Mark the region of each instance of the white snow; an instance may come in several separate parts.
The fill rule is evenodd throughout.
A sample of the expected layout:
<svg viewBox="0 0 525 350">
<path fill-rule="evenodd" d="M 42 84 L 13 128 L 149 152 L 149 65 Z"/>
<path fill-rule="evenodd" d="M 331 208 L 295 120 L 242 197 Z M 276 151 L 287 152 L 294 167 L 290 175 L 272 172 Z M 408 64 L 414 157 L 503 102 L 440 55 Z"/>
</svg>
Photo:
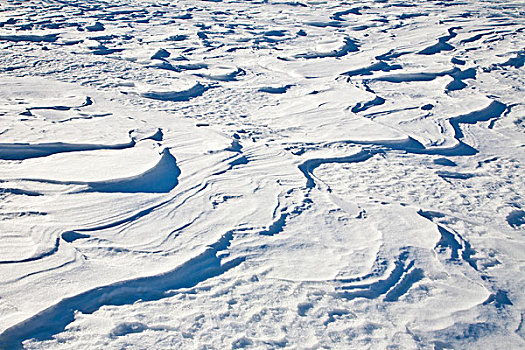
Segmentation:
<svg viewBox="0 0 525 350">
<path fill-rule="evenodd" d="M 276 349 L 516 349 L 525 347 L 525 173 L 524 3 L 517 1 L 296 1 L 184 0 L 176 1 L 0 0 L 0 349 Z"/>
</svg>

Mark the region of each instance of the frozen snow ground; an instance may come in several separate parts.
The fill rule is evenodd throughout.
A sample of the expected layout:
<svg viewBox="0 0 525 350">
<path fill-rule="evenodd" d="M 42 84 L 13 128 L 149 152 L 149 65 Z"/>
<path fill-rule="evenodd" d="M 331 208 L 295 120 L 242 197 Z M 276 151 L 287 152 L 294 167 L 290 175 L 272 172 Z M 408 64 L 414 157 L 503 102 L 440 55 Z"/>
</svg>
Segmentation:
<svg viewBox="0 0 525 350">
<path fill-rule="evenodd" d="M 0 0 L 0 349 L 222 349 L 226 348 L 289 349 L 516 349 L 525 347 L 525 248 L 524 115 L 525 5 L 518 1 L 288 1 L 182 0 L 178 1 Z"/>
</svg>

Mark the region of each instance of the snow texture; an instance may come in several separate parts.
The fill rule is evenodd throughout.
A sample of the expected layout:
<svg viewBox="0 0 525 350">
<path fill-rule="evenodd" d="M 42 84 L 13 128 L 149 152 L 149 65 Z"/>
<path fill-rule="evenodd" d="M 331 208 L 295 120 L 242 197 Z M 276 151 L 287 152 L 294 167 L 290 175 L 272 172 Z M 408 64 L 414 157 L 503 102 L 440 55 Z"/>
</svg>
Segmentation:
<svg viewBox="0 0 525 350">
<path fill-rule="evenodd" d="M 166 0 L 0 0 L 0 349 L 517 349 L 525 347 L 525 103 L 525 4 L 514 0 L 423 1 L 369 0 L 357 2 L 333 0 Z"/>
</svg>

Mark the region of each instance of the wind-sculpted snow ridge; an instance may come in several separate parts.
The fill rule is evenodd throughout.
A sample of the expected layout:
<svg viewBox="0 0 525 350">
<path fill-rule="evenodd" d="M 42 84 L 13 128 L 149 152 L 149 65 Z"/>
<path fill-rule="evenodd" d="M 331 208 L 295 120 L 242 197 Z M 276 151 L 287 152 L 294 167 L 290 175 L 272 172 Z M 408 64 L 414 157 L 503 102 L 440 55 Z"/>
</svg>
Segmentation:
<svg viewBox="0 0 525 350">
<path fill-rule="evenodd" d="M 120 282 L 112 285 L 104 286 L 64 299 L 23 322 L 4 331 L 0 336 L 0 341 L 3 347 L 12 349 L 21 348 L 23 340 L 30 338 L 44 340 L 61 331 L 74 320 L 74 312 L 93 313 L 104 305 L 121 305 L 134 303 L 138 300 L 147 301 L 162 299 L 170 295 L 171 290 L 191 287 L 205 280 L 221 274 L 230 269 L 240 264 L 242 260 L 238 258 L 222 264 L 221 258 L 216 256 L 220 250 L 224 250 L 232 238 L 231 232 L 201 254 L 170 271 L 157 276 L 146 277 L 138 279 Z"/>
<path fill-rule="evenodd" d="M 471 68 L 467 69 L 463 71 L 460 69 L 455 67 L 454 69 L 446 71 L 434 73 L 412 73 L 393 75 L 381 77 L 376 80 L 391 82 L 396 83 L 420 81 L 431 81 L 439 77 L 445 76 L 447 75 L 453 78 L 453 81 L 447 84 L 445 88 L 447 92 L 453 91 L 460 90 L 468 86 L 462 81 L 465 79 L 475 79 L 476 75 L 475 69 Z M 387 69 L 391 70 L 389 66 Z M 348 75 L 348 72 L 344 74 Z"/>
<path fill-rule="evenodd" d="M 2 260 L 1 259 L 0 264 L 6 264 L 25 263 L 39 260 L 52 255 L 56 253 L 58 251 L 60 242 L 59 238 L 57 238 L 54 244 L 51 249 L 48 250 L 27 258 L 14 260 Z"/>
<path fill-rule="evenodd" d="M 123 149 L 133 147 L 136 142 L 132 139 L 129 143 L 112 145 L 92 144 L 69 144 L 60 142 L 54 143 L 31 144 L 25 143 L 0 144 L 0 159 L 9 160 L 21 160 L 33 158 L 44 157 L 55 154 L 67 152 L 73 152 L 97 150 Z"/>
<path fill-rule="evenodd" d="M 340 48 L 333 50 L 329 52 L 317 52 L 311 53 L 299 54 L 294 57 L 298 58 L 312 59 L 319 58 L 323 58 L 332 57 L 337 58 L 342 57 L 346 55 L 351 52 L 359 51 L 359 47 L 354 39 L 346 37 L 348 38 L 344 38 L 343 44 Z"/>
<path fill-rule="evenodd" d="M 303 173 L 307 180 L 306 187 L 311 188 L 315 186 L 314 178 L 313 180 L 312 176 L 315 169 L 323 164 L 334 163 L 346 163 L 363 162 L 367 160 L 373 156 L 375 152 L 369 151 L 362 151 L 357 154 L 343 157 L 320 159 L 310 159 L 298 166 Z"/>
<path fill-rule="evenodd" d="M 384 295 L 384 300 L 393 302 L 398 300 L 403 294 L 405 294 L 412 285 L 420 280 L 424 277 L 424 273 L 422 269 L 413 267 L 415 262 L 411 261 L 405 265 L 407 258 L 407 254 L 403 253 L 394 263 L 394 267 L 388 276 L 385 278 L 369 284 L 362 284 L 346 285 L 342 286 L 340 296 L 347 299 L 363 298 L 372 299 L 378 298 L 379 296 Z"/>
<path fill-rule="evenodd" d="M 58 39 L 56 34 L 48 34 L 46 35 L 0 35 L 0 40 L 18 42 L 26 41 L 31 42 L 54 42 Z"/>
<path fill-rule="evenodd" d="M 523 5 L 518 1 L 472 1 L 290 1 L 184 0 L 176 1 L 0 0 L 0 349 L 245 348 L 444 349 L 523 348 L 525 344 L 524 307 L 525 194 L 523 129 L 525 124 Z"/>
<path fill-rule="evenodd" d="M 126 178 L 94 182 L 67 181 L 63 181 L 36 179 L 31 179 L 30 181 L 53 184 L 86 186 L 87 187 L 83 192 L 127 193 L 166 193 L 171 191 L 178 183 L 178 178 L 180 174 L 180 170 L 177 165 L 175 159 L 168 149 L 164 149 L 158 163 L 152 168 L 141 174 Z"/>
<path fill-rule="evenodd" d="M 462 27 L 453 27 L 448 30 L 449 35 L 444 36 L 439 38 L 437 43 L 422 50 L 417 53 L 424 55 L 431 55 L 445 51 L 450 51 L 454 49 L 454 46 L 453 46 L 447 42 L 449 41 L 457 36 L 456 30 L 462 29 Z"/>
<path fill-rule="evenodd" d="M 199 83 L 198 83 L 188 89 L 180 91 L 168 91 L 154 92 L 156 91 L 142 93 L 142 96 L 147 98 L 160 100 L 165 101 L 188 101 L 193 98 L 200 96 L 209 88 Z"/>
</svg>

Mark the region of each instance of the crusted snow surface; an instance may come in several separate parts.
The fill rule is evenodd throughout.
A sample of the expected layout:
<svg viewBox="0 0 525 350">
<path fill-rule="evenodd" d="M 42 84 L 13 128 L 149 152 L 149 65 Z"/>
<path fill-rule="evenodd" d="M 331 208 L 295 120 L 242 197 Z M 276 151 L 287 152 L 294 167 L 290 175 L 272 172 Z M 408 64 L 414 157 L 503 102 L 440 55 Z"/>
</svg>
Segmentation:
<svg viewBox="0 0 525 350">
<path fill-rule="evenodd" d="M 522 1 L 355 1 L 117 0 L 0 0 L 0 349 L 320 349 L 512 349 L 525 348 L 525 186 L 523 166 L 525 159 L 524 24 L 525 8 Z"/>
</svg>

